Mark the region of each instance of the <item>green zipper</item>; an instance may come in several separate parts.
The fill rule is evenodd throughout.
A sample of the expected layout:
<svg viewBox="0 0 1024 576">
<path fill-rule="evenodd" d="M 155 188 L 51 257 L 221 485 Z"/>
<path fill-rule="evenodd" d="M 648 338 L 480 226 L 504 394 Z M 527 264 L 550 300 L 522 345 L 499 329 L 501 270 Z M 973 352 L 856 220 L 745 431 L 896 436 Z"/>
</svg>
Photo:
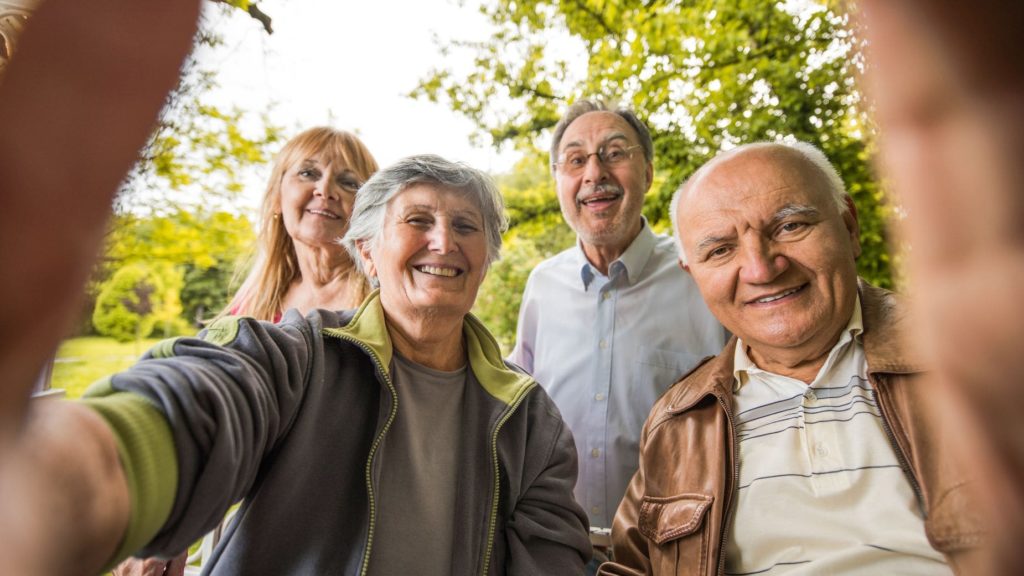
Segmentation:
<svg viewBox="0 0 1024 576">
<path fill-rule="evenodd" d="M 491 440 L 491 450 L 494 479 L 494 493 L 491 505 L 487 538 L 487 545 L 484 555 L 481 576 L 487 576 L 491 556 L 493 549 L 493 543 L 496 527 L 500 494 L 500 471 L 497 450 L 497 439 L 501 428 L 511 417 L 526 397 L 528 392 L 537 384 L 533 382 L 523 389 L 522 393 L 511 405 L 496 425 Z"/>
<path fill-rule="evenodd" d="M 397 415 L 398 399 L 396 391 L 388 373 L 384 368 L 379 356 L 367 345 L 355 338 L 333 331 L 324 330 L 324 334 L 355 344 L 370 356 L 384 379 L 386 385 L 392 395 L 393 401 L 389 415 L 384 425 L 372 444 L 368 455 L 366 467 L 366 482 L 370 511 L 369 523 L 366 548 L 364 555 L 360 572 L 361 576 L 365 576 L 367 573 L 369 560 L 372 548 L 376 516 L 376 506 L 372 482 L 372 469 L 373 459 L 381 442 Z"/>
</svg>

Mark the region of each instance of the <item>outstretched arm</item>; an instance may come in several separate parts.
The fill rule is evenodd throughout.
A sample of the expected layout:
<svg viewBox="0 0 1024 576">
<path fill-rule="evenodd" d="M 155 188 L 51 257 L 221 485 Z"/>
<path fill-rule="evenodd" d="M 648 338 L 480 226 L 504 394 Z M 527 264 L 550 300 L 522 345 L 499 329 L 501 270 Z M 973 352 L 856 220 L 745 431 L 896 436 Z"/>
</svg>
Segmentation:
<svg viewBox="0 0 1024 576">
<path fill-rule="evenodd" d="M 46 0 L 29 22 L 4 78 L 0 78 L 0 192 L 0 269 L 5 271 L 0 288 L 0 302 L 4 308 L 0 331 L 0 365 L 5 379 L 0 384 L 0 460 L 4 445 L 24 420 L 31 385 L 78 309 L 82 288 L 99 248 L 112 199 L 152 128 L 166 96 L 177 82 L 180 65 L 190 48 L 200 6 L 196 0 L 165 2 L 150 0 Z"/>
<path fill-rule="evenodd" d="M 102 418 L 85 406 L 63 401 L 46 400 L 32 409 L 23 430 L 23 437 L 7 454 L 0 472 L 0 555 L 4 560 L 4 571 L 31 576 L 73 574 L 96 574 L 115 552 L 129 521 L 129 493 L 113 433 Z"/>
<path fill-rule="evenodd" d="M 5 270 L 0 292 L 4 320 L 0 324 L 0 536 L 0 554 L 7 572 L 31 575 L 96 573 L 115 551 L 128 522 L 128 492 L 113 436 L 103 420 L 85 406 L 48 402 L 30 407 L 28 399 L 32 383 L 77 310 L 83 285 L 99 247 L 111 200 L 147 137 L 169 90 L 176 84 L 180 65 L 190 46 L 198 15 L 198 1 L 162 2 L 151 0 L 47 0 L 31 19 L 4 78 L 0 79 L 0 247 L 0 269 Z"/>
</svg>

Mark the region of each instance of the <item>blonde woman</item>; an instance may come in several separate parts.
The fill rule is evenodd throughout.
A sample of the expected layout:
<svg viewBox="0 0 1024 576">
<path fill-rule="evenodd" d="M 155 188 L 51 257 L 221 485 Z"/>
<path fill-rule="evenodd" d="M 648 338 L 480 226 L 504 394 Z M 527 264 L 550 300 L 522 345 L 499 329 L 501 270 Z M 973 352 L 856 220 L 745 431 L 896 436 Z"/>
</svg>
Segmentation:
<svg viewBox="0 0 1024 576">
<path fill-rule="evenodd" d="M 368 293 L 368 286 L 363 276 L 356 270 L 350 257 L 337 243 L 347 230 L 357 189 L 378 169 L 377 163 L 364 144 L 353 134 L 327 127 L 316 127 L 304 131 L 285 144 L 275 161 L 261 207 L 261 221 L 255 265 L 227 308 L 226 313 L 249 316 L 265 320 L 278 320 L 286 309 L 296 308 L 303 314 L 317 308 L 340 310 L 357 306 Z"/>
</svg>

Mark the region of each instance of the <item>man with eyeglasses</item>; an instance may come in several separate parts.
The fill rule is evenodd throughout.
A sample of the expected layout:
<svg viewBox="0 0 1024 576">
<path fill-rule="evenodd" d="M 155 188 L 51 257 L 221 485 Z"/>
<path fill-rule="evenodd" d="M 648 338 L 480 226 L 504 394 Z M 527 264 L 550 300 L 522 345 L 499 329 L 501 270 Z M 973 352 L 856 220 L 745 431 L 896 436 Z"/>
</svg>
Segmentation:
<svg viewBox="0 0 1024 576">
<path fill-rule="evenodd" d="M 649 131 L 633 112 L 622 108 L 613 110 L 603 103 L 582 99 L 571 106 L 555 127 L 551 149 L 552 170 L 563 217 L 577 235 L 576 245 L 539 264 L 530 274 L 520 309 L 516 345 L 509 358 L 533 374 L 554 400 L 575 437 L 581 467 L 574 495 L 589 515 L 592 528 L 609 527 L 630 480 L 638 466 L 638 442 L 641 428 L 655 400 L 705 356 L 718 354 L 726 339 L 726 332 L 708 310 L 691 278 L 678 267 L 672 238 L 654 233 L 641 213 L 645 195 L 653 181 L 653 146 Z"/>
</svg>

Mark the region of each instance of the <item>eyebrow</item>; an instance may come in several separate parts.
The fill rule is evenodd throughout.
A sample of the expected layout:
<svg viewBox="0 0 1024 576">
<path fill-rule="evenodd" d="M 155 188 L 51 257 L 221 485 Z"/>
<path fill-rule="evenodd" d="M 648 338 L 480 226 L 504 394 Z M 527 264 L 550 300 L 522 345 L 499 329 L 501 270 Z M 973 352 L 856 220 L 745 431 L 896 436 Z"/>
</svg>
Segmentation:
<svg viewBox="0 0 1024 576">
<path fill-rule="evenodd" d="M 598 147 L 601 147 L 606 145 L 613 140 L 624 140 L 628 141 L 628 138 L 626 134 L 622 132 L 615 132 L 601 140 Z M 583 141 L 576 140 L 568 143 L 562 148 L 562 152 L 570 148 L 579 147 L 583 147 Z"/>
<path fill-rule="evenodd" d="M 707 236 L 699 242 L 696 246 L 698 254 L 703 253 L 704 249 L 711 246 L 734 237 L 734 234 L 726 234 L 728 235 L 712 236 Z"/>
<path fill-rule="evenodd" d="M 787 204 L 778 210 L 772 217 L 769 222 L 769 227 L 788 218 L 796 216 L 801 216 L 813 219 L 817 219 L 820 215 L 820 211 L 816 208 L 809 205 L 793 204 Z M 702 253 L 704 249 L 734 237 L 736 235 L 731 234 L 706 236 L 696 245 L 697 253 Z"/>
<path fill-rule="evenodd" d="M 404 207 L 402 214 L 407 214 L 413 211 L 424 211 L 433 212 L 436 210 L 436 206 L 427 204 L 414 204 Z M 446 211 L 450 214 L 460 216 L 468 216 L 483 219 L 482 215 L 477 211 L 470 209 L 452 209 Z"/>
<path fill-rule="evenodd" d="M 811 218 L 819 218 L 820 212 L 815 206 L 796 204 L 787 204 L 778 210 L 771 219 L 770 223 L 774 224 L 781 221 L 795 216 L 799 216 Z"/>
</svg>

